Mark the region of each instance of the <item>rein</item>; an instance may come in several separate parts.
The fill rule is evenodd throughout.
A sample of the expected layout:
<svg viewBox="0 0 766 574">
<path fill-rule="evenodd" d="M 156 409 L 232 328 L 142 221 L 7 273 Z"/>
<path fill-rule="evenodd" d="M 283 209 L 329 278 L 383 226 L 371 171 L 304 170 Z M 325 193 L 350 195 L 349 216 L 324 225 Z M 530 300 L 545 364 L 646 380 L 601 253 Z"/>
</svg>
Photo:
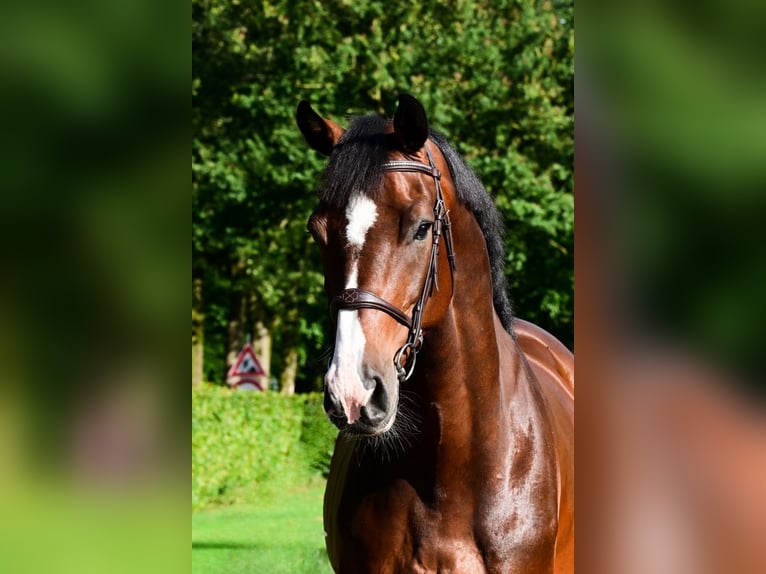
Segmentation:
<svg viewBox="0 0 766 574">
<path fill-rule="evenodd" d="M 420 297 L 414 307 L 410 318 L 395 306 L 369 291 L 354 288 L 345 290 L 332 299 L 330 307 L 331 314 L 334 320 L 339 311 L 367 308 L 384 312 L 408 329 L 407 341 L 395 354 L 393 360 L 399 381 L 403 382 L 409 379 L 414 370 L 417 354 L 423 345 L 422 318 L 426 302 L 432 296 L 434 288 L 438 291 L 438 259 L 440 239 L 443 235 L 449 263 L 452 282 L 454 287 L 455 260 L 452 242 L 451 225 L 441 189 L 441 172 L 435 165 L 430 151 L 426 143 L 425 148 L 429 164 L 406 160 L 398 160 L 386 162 L 381 166 L 384 172 L 415 172 L 427 174 L 433 178 L 436 189 L 436 200 L 434 206 L 434 221 L 432 227 L 432 245 L 427 272 Z"/>
</svg>

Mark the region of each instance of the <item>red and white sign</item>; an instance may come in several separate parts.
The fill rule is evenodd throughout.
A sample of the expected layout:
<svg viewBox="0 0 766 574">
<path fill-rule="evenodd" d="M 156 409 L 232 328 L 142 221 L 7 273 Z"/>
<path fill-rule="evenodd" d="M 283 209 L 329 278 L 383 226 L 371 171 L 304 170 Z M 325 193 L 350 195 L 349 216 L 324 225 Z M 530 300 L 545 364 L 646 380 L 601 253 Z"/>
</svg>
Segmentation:
<svg viewBox="0 0 766 574">
<path fill-rule="evenodd" d="M 251 344 L 247 342 L 241 351 L 236 360 L 227 373 L 227 379 L 230 385 L 240 387 L 249 390 L 256 390 L 253 386 L 260 390 L 264 390 L 259 379 L 267 376 L 252 348 Z"/>
</svg>

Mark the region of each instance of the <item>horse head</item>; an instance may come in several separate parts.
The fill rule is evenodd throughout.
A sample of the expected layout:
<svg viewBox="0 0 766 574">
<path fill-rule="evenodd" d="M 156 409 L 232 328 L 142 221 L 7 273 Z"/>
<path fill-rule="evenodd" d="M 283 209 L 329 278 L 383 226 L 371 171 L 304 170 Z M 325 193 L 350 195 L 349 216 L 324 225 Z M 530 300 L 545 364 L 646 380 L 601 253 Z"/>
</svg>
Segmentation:
<svg viewBox="0 0 766 574">
<path fill-rule="evenodd" d="M 325 376 L 325 408 L 330 419 L 340 428 L 360 435 L 377 435 L 387 432 L 395 422 L 399 400 L 399 385 L 412 374 L 423 337 L 423 329 L 440 320 L 447 312 L 452 294 L 452 283 L 443 277 L 451 274 L 454 264 L 447 204 L 455 200 L 448 169 L 437 147 L 428 143 L 429 129 L 424 108 L 415 98 L 402 94 L 392 123 L 378 117 L 360 118 L 347 131 L 330 120 L 322 118 L 303 100 L 297 110 L 297 122 L 310 147 L 330 157 L 319 194 L 320 201 L 307 226 L 319 247 L 324 268 L 325 284 L 335 328 L 335 348 Z"/>
</svg>

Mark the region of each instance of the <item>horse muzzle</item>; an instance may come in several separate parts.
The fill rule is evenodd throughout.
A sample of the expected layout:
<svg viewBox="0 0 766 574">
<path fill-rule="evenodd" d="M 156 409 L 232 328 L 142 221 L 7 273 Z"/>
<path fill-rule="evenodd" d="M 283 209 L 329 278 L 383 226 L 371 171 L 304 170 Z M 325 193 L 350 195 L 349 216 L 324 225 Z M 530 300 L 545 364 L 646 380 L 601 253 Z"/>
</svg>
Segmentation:
<svg viewBox="0 0 766 574">
<path fill-rule="evenodd" d="M 371 436 L 382 434 L 390 429 L 395 419 L 398 389 L 396 379 L 387 382 L 381 375 L 372 374 L 363 378 L 352 375 L 343 376 L 332 364 L 325 378 L 325 386 L 324 407 L 328 417 L 340 430 L 354 434 Z"/>
</svg>

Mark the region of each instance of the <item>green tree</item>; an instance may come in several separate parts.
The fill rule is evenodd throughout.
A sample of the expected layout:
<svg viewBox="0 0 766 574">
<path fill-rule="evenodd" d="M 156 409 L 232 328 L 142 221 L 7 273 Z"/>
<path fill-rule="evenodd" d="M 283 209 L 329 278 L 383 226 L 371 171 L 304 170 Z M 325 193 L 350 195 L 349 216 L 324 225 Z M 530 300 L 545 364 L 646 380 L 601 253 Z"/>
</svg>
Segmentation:
<svg viewBox="0 0 766 574">
<path fill-rule="evenodd" d="M 517 314 L 548 328 L 568 344 L 573 344 L 573 4 L 546 2 L 448 2 L 432 6 L 388 3 L 376 0 L 313 2 L 304 0 L 255 3 L 226 0 L 193 0 L 193 139 L 192 158 L 194 279 L 201 288 L 196 317 L 203 316 L 204 337 L 207 378 L 221 380 L 227 347 L 236 339 L 235 318 L 249 330 L 258 322 L 273 335 L 275 374 L 290 368 L 284 358 L 295 358 L 300 369 L 299 382 L 316 379 L 324 366 L 310 359 L 320 354 L 328 321 L 318 261 L 305 233 L 305 222 L 315 202 L 313 192 L 325 159 L 308 150 L 294 124 L 294 108 L 300 99 L 309 99 L 317 110 L 345 124 L 344 114 L 393 113 L 399 92 L 410 92 L 424 103 L 432 125 L 447 135 L 485 182 L 507 220 L 508 276 Z"/>
</svg>

